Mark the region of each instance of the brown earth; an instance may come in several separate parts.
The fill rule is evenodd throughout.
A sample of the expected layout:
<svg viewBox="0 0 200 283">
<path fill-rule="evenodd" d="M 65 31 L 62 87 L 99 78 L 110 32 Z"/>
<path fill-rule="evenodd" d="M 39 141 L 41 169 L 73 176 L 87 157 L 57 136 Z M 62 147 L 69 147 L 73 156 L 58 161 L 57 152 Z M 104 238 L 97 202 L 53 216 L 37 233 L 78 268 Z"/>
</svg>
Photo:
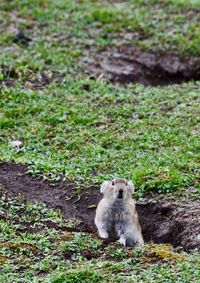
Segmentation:
<svg viewBox="0 0 200 283">
<path fill-rule="evenodd" d="M 134 46 L 124 45 L 116 47 L 111 47 L 97 54 L 92 58 L 87 56 L 83 61 L 90 74 L 97 77 L 99 76 L 109 80 L 112 82 L 118 82 L 123 84 L 134 83 L 140 83 L 146 85 L 150 85 L 154 86 L 159 85 L 161 86 L 173 84 L 177 84 L 194 80 L 195 81 L 200 80 L 200 57 L 185 57 L 181 56 L 176 53 L 168 52 L 161 54 L 150 52 L 145 52 Z"/>
<path fill-rule="evenodd" d="M 82 189 L 79 193 L 74 184 L 69 182 L 61 182 L 54 186 L 51 185 L 46 181 L 34 178 L 32 176 L 25 173 L 27 168 L 26 166 L 20 164 L 2 163 L 0 165 L 0 184 L 10 195 L 15 197 L 21 194 L 27 199 L 33 201 L 41 201 L 51 208 L 60 209 L 65 218 L 77 217 L 82 223 L 77 225 L 77 231 L 86 231 L 92 233 L 97 233 L 94 223 L 95 208 L 101 197 L 98 187 L 91 187 L 87 189 Z M 176 247 L 182 246 L 185 250 L 191 250 L 195 248 L 200 249 L 200 201 L 189 201 L 186 203 L 178 205 L 166 200 L 159 201 L 152 203 L 147 197 L 146 200 L 137 204 L 137 208 L 143 232 L 143 235 L 146 242 L 165 243 L 169 243 Z"/>
</svg>

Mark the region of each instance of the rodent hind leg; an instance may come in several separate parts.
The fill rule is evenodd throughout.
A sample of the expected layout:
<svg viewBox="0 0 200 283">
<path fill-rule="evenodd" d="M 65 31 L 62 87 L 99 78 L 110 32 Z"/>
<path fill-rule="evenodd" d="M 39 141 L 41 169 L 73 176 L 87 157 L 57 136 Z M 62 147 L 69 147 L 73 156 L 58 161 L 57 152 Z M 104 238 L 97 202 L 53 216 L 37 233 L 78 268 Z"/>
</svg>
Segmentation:
<svg viewBox="0 0 200 283">
<path fill-rule="evenodd" d="M 121 234 L 120 238 L 119 238 L 118 242 L 123 245 L 126 246 L 126 238 L 124 234 Z"/>
</svg>

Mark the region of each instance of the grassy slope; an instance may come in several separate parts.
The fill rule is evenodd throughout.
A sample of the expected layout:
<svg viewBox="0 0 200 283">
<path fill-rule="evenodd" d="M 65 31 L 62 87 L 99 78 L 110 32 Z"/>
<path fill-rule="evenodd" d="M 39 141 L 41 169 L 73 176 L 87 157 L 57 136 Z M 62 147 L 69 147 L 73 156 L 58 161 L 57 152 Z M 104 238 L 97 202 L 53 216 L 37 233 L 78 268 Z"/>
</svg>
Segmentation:
<svg viewBox="0 0 200 283">
<path fill-rule="evenodd" d="M 144 48 L 161 52 L 165 50 L 177 50 L 183 54 L 200 55 L 200 42 L 198 1 L 128 1 L 122 5 L 115 5 L 107 1 L 102 2 L 88 1 L 37 1 L 3 1 L 0 5 L 0 28 L 2 35 L 0 39 L 1 80 L 6 80 L 13 75 L 18 78 L 15 87 L 2 87 L 0 94 L 0 159 L 25 163 L 33 163 L 29 170 L 34 174 L 42 174 L 56 180 L 61 173 L 85 185 L 102 181 L 103 179 L 118 175 L 133 179 L 136 184 L 138 195 L 153 189 L 162 192 L 183 190 L 194 185 L 198 196 L 197 182 L 198 178 L 199 116 L 198 98 L 200 83 L 192 83 L 162 88 L 156 88 L 133 85 L 124 88 L 101 81 L 94 81 L 81 76 L 81 65 L 76 63 L 84 53 L 84 48 L 91 47 L 91 54 L 109 45 L 124 43 L 136 44 Z M 72 238 L 62 240 L 59 229 L 48 228 L 42 223 L 40 232 L 35 235 L 27 232 L 22 223 L 18 223 L 16 210 L 20 201 L 10 200 L 8 207 L 2 206 L 1 215 L 10 214 L 10 222 L 1 219 L 1 227 L 0 260 L 3 264 L 0 278 L 2 282 L 62 282 L 78 282 L 88 277 L 88 282 L 108 281 L 119 282 L 183 282 L 200 282 L 198 254 L 184 255 L 184 260 L 166 258 L 153 264 L 147 264 L 150 248 L 145 248 L 128 257 L 125 251 L 117 247 L 112 261 L 95 259 L 88 262 L 78 249 L 89 242 L 95 250 L 99 242 L 94 239 L 88 240 L 87 235 L 75 233 Z M 44 211 L 38 207 L 19 205 L 23 206 L 22 214 L 27 216 L 28 209 L 31 218 L 37 216 L 33 221 L 40 223 L 44 218 L 59 222 L 59 215 L 55 217 L 54 212 Z M 54 82 L 42 89 L 34 89 L 34 83 L 26 81 L 25 77 L 33 80 L 45 71 L 48 76 L 63 77 L 62 85 Z M 33 40 L 28 48 L 13 44 L 12 39 L 16 32 L 16 26 Z M 75 265 L 63 258 L 62 252 L 71 249 L 71 244 L 75 252 Z M 23 138 L 23 147 L 19 149 L 12 149 L 8 141 Z M 125 38 L 125 31 L 142 37 L 141 41 Z M 27 253 L 27 244 L 34 246 Z M 25 229 L 25 233 L 19 234 L 20 229 Z M 62 244 L 57 244 L 56 239 L 60 240 Z"/>
</svg>

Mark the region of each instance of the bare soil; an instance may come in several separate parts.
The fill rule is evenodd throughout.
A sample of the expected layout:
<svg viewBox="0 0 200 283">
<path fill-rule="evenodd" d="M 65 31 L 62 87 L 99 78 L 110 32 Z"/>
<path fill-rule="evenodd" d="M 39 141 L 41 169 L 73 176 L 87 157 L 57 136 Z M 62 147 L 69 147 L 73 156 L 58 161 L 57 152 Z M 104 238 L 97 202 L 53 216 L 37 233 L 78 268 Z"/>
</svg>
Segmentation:
<svg viewBox="0 0 200 283">
<path fill-rule="evenodd" d="M 150 52 L 145 52 L 134 46 L 127 45 L 123 45 L 118 47 L 111 47 L 97 54 L 92 58 L 86 57 L 84 61 L 90 74 L 97 77 L 100 76 L 113 82 L 118 82 L 123 84 L 134 83 L 138 83 L 155 86 L 159 85 L 161 86 L 173 84 L 179 84 L 183 82 L 194 81 L 200 80 L 200 57 L 183 57 L 176 53 L 168 52 L 161 54 Z"/>
<path fill-rule="evenodd" d="M 26 199 L 33 201 L 40 201 L 44 203 L 50 208 L 60 209 L 64 217 L 67 218 L 75 217 L 81 221 L 81 224 L 77 224 L 77 231 L 85 231 L 97 234 L 97 233 L 94 223 L 95 209 L 101 197 L 98 187 L 91 187 L 87 189 L 82 189 L 79 193 L 74 184 L 69 182 L 61 182 L 54 186 L 51 185 L 46 181 L 34 178 L 30 175 L 26 173 L 27 167 L 21 164 L 1 163 L 0 166 L 0 184 L 10 195 L 15 197 L 21 194 Z M 195 248 L 200 249 L 200 201 L 189 201 L 186 203 L 179 205 L 166 200 L 158 201 L 155 203 L 151 203 L 147 200 L 137 204 L 137 209 L 143 232 L 143 235 L 146 242 L 165 243 L 169 243 L 176 247 L 181 247 L 185 250 L 191 250 Z"/>
</svg>

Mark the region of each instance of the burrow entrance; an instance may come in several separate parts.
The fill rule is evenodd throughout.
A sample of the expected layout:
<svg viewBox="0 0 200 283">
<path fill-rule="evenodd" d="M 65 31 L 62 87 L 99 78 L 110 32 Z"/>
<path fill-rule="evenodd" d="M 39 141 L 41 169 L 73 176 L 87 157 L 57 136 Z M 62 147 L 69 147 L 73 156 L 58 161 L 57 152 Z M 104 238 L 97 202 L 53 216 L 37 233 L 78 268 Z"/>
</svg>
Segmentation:
<svg viewBox="0 0 200 283">
<path fill-rule="evenodd" d="M 75 217 L 81 220 L 77 227 L 77 231 L 86 231 L 92 233 L 97 233 L 94 223 L 95 209 L 97 204 L 101 197 L 98 187 L 93 187 L 86 189 L 82 189 L 78 195 L 74 183 L 65 182 L 61 182 L 55 186 L 51 186 L 48 182 L 34 178 L 32 176 L 25 174 L 27 167 L 23 165 L 17 164 L 0 163 L 0 184 L 13 196 L 23 195 L 25 199 L 33 201 L 41 201 L 51 208 L 60 209 L 65 218 Z M 156 243 L 170 243 L 175 247 L 182 246 L 186 250 L 191 250 L 195 248 L 200 249 L 200 202 L 195 202 L 193 201 L 179 206 L 167 201 L 161 201 L 163 202 L 151 203 L 145 202 L 137 204 L 137 208 L 143 232 L 143 235 L 146 242 L 152 241 Z"/>
<path fill-rule="evenodd" d="M 116 47 L 111 47 L 97 54 L 93 58 L 87 57 L 83 60 L 86 64 L 86 67 L 92 75 L 104 77 L 112 82 L 118 82 L 123 84 L 134 83 L 140 83 L 145 85 L 160 86 L 175 84 L 179 84 L 183 82 L 194 81 L 200 80 L 200 57 L 185 57 L 181 56 L 176 53 L 169 52 L 162 54 L 145 52 L 134 46 L 126 45 Z"/>
</svg>

